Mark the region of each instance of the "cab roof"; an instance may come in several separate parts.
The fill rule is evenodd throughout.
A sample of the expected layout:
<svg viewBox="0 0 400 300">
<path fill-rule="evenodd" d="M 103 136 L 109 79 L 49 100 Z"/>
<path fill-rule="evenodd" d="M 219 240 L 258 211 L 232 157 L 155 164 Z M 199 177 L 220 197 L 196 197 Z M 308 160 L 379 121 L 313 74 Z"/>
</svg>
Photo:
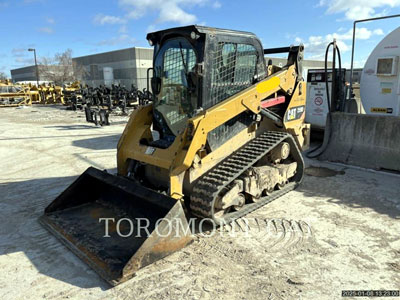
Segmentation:
<svg viewBox="0 0 400 300">
<path fill-rule="evenodd" d="M 188 25 L 190 26 L 177 27 L 159 31 L 147 34 L 147 40 L 158 41 L 162 40 L 165 36 L 177 34 L 183 35 L 190 36 L 191 32 L 195 32 L 196 34 L 213 35 L 226 35 L 243 36 L 257 38 L 255 34 L 250 32 L 233 30 L 229 29 L 224 29 L 209 27 L 197 25 Z"/>
</svg>

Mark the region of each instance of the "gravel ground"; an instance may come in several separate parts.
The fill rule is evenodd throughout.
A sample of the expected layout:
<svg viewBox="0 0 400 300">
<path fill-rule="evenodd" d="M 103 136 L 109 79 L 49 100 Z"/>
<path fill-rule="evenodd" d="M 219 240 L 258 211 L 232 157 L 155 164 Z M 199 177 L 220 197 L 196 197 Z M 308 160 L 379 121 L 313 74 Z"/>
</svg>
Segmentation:
<svg viewBox="0 0 400 300">
<path fill-rule="evenodd" d="M 37 220 L 49 203 L 89 166 L 115 171 L 116 144 L 128 117 L 111 117 L 112 126 L 98 127 L 85 122 L 83 112 L 67 111 L 61 106 L 36 106 L 27 108 L 0 108 L 0 207 L 2 224 L 0 231 L 0 299 L 341 299 L 341 290 L 400 289 L 400 175 L 377 172 L 308 160 L 305 179 L 299 188 L 236 222 L 233 229 L 227 226 L 208 236 L 197 235 L 191 245 L 139 271 L 136 277 L 116 287 L 112 288 L 41 226 Z"/>
</svg>

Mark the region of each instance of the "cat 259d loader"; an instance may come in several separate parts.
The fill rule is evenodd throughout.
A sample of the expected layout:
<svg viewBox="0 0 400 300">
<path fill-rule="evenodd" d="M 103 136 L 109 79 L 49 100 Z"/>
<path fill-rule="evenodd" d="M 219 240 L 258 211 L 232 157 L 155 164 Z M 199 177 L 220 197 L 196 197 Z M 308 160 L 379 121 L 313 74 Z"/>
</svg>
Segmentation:
<svg viewBox="0 0 400 300">
<path fill-rule="evenodd" d="M 304 164 L 300 150 L 309 147 L 309 126 L 304 123 L 305 114 L 306 86 L 302 77 L 303 45 L 264 50 L 259 40 L 253 33 L 197 26 L 188 26 L 149 33 L 146 38 L 154 48 L 152 75 L 148 80 L 154 95 L 153 103 L 139 108 L 131 116 L 117 145 L 117 160 L 118 174 L 114 175 L 92 168 L 88 169 L 46 208 L 41 223 L 109 282 L 115 285 L 132 277 L 137 270 L 186 246 L 192 239 L 187 217 L 191 216 L 221 225 L 237 219 L 296 188 L 303 178 Z M 280 67 L 265 62 L 264 54 L 288 53 L 287 65 Z M 112 221 L 107 223 L 109 232 L 105 235 L 105 218 Z M 179 220 L 171 231 L 171 220 Z M 134 229 L 139 233 L 128 235 Z"/>
</svg>

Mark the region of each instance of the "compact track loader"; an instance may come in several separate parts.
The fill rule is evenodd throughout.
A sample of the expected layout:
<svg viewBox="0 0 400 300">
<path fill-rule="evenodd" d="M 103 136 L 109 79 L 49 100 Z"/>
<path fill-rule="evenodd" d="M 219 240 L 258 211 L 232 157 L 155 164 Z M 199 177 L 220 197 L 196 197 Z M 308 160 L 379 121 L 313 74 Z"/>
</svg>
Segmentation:
<svg viewBox="0 0 400 300">
<path fill-rule="evenodd" d="M 264 50 L 259 40 L 253 33 L 196 26 L 188 26 L 149 33 L 147 39 L 154 48 L 154 54 L 151 82 L 153 103 L 140 107 L 133 112 L 119 141 L 117 151 L 118 174 L 114 175 L 92 168 L 87 170 L 45 209 L 41 222 L 73 251 L 96 270 L 101 276 L 114 285 L 131 278 L 137 270 L 187 245 L 192 239 L 188 219 L 192 216 L 222 225 L 247 214 L 297 187 L 302 180 L 304 165 L 300 150 L 308 147 L 310 127 L 304 123 L 305 116 L 306 86 L 302 78 L 303 45 Z M 264 54 L 288 53 L 287 65 L 280 67 L 265 62 Z M 106 234 L 104 218 L 110 219 Z"/>
</svg>

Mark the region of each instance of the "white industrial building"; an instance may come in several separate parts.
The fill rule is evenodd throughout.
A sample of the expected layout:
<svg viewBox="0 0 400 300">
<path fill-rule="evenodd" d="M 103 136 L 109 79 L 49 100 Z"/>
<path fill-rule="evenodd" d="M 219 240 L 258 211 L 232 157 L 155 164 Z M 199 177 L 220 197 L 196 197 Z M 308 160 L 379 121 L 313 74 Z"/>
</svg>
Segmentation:
<svg viewBox="0 0 400 300">
<path fill-rule="evenodd" d="M 72 58 L 74 71 L 76 79 L 80 80 L 82 84 L 86 84 L 93 87 L 101 85 L 121 84 L 129 88 L 132 84 L 142 90 L 147 87 L 147 69 L 152 67 L 153 52 L 153 48 L 132 47 L 130 48 L 95 54 Z M 11 70 L 12 80 L 19 81 L 36 80 L 35 70 L 35 66 L 29 66 L 17 69 Z M 324 62 L 313 60 L 303 60 L 303 77 L 307 79 L 307 70 L 311 68 L 324 68 Z M 266 57 L 266 61 L 271 59 L 273 64 L 283 67 L 286 63 L 286 58 Z M 40 80 L 47 80 L 42 75 Z"/>
<path fill-rule="evenodd" d="M 85 56 L 73 58 L 73 63 L 74 69 L 80 78 L 77 78 L 84 84 L 95 87 L 101 85 L 120 84 L 129 87 L 133 84 L 141 90 L 147 87 L 147 69 L 152 67 L 153 52 L 153 48 L 144 48 L 134 47 L 125 49 L 107 52 Z"/>
</svg>

